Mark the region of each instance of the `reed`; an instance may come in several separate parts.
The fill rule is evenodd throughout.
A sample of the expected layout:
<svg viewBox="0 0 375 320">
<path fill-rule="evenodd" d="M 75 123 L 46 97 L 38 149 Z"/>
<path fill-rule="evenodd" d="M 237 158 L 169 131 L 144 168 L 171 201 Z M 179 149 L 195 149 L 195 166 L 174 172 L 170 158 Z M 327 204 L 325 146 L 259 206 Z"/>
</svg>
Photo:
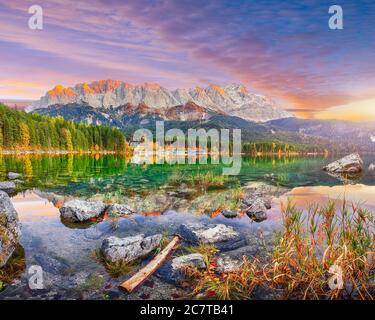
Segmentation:
<svg viewBox="0 0 375 320">
<path fill-rule="evenodd" d="M 251 298 L 255 288 L 261 286 L 266 287 L 285 299 L 374 299 L 374 272 L 375 268 L 374 259 L 374 219 L 372 213 L 355 205 L 349 205 L 345 200 L 339 211 L 334 201 L 329 201 L 325 206 L 309 205 L 306 214 L 301 210 L 289 199 L 286 204 L 282 206 L 283 229 L 274 248 L 271 260 L 267 264 L 261 263 L 256 257 L 245 257 L 239 271 L 230 273 L 218 274 L 215 270 L 215 258 L 211 255 L 208 262 L 209 268 L 204 272 L 190 268 L 186 271 L 193 282 L 193 295 L 203 294 L 207 298 L 211 297 L 222 299 L 247 299 Z"/>
</svg>

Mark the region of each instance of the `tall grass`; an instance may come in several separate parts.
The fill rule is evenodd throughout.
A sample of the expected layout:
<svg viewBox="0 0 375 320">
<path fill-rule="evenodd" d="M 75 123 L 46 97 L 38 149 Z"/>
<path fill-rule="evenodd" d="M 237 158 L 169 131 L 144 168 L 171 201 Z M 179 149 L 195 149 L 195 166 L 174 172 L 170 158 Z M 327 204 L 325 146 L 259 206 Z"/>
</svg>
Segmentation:
<svg viewBox="0 0 375 320">
<path fill-rule="evenodd" d="M 374 218 L 371 212 L 353 205 L 349 205 L 344 201 L 338 214 L 335 202 L 330 201 L 324 206 L 312 205 L 308 207 L 307 214 L 297 208 L 289 199 L 287 204 L 282 207 L 283 230 L 273 250 L 272 259 L 265 265 L 255 258 L 245 258 L 239 271 L 230 273 L 218 274 L 212 269 L 202 273 L 191 268 L 188 272 L 194 282 L 194 294 L 202 293 L 207 297 L 213 297 L 221 299 L 244 299 L 251 298 L 254 289 L 259 286 L 263 286 L 276 292 L 286 299 L 374 299 L 374 272 L 375 268 L 374 259 Z M 215 262 L 213 257 L 210 266 Z"/>
</svg>

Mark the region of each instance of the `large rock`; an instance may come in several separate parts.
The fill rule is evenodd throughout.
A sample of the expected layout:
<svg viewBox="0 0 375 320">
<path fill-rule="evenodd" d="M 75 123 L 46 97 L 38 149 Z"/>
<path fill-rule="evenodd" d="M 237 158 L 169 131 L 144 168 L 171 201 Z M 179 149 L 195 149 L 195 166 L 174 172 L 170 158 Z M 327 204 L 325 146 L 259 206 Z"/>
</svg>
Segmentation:
<svg viewBox="0 0 375 320">
<path fill-rule="evenodd" d="M 186 255 L 175 258 L 169 261 L 162 266 L 157 270 L 156 275 L 166 281 L 171 283 L 178 284 L 185 280 L 186 276 L 186 271 L 185 273 L 187 267 L 194 267 L 200 270 L 206 269 L 206 264 L 202 255 L 198 253 L 194 253 L 192 254 Z"/>
<path fill-rule="evenodd" d="M 333 173 L 345 173 L 354 174 L 362 172 L 363 168 L 363 162 L 358 153 L 353 153 L 329 164 L 322 169 L 324 170 Z"/>
<path fill-rule="evenodd" d="M 95 218 L 101 215 L 106 209 L 107 205 L 102 202 L 98 201 L 89 201 L 77 200 L 73 200 L 65 203 L 63 207 L 59 209 L 62 218 L 74 222 L 82 222 L 92 218 Z"/>
<path fill-rule="evenodd" d="M 18 215 L 12 204 L 10 199 L 8 195 L 4 192 L 0 190 L 0 267 L 4 266 L 13 253 L 16 247 L 19 242 L 20 234 L 20 229 L 19 224 Z"/>
<path fill-rule="evenodd" d="M 245 212 L 249 217 L 250 218 L 256 222 L 260 222 L 266 220 L 267 218 L 267 206 L 270 207 L 270 204 L 265 202 L 264 200 L 260 198 L 256 198 L 250 202 L 250 201 L 246 204 L 250 205 L 246 208 Z"/>
<path fill-rule="evenodd" d="M 216 271 L 220 273 L 229 272 L 235 272 L 240 270 L 242 265 L 244 261 L 244 257 L 251 257 L 255 256 L 258 252 L 258 246 L 254 245 L 247 245 L 249 246 L 242 247 L 235 250 L 225 252 L 219 254 L 217 258 L 217 262 Z"/>
<path fill-rule="evenodd" d="M 114 262 L 121 261 L 129 262 L 146 255 L 158 247 L 162 238 L 162 234 L 157 234 L 152 236 L 146 237 L 142 234 L 138 235 L 124 238 L 120 238 L 112 236 L 103 240 L 101 249 L 104 259 L 109 262 Z"/>
<path fill-rule="evenodd" d="M 0 182 L 0 191 L 3 191 L 7 193 L 8 194 L 14 193 L 16 188 L 16 186 L 14 182 L 10 181 L 5 181 L 7 182 Z"/>
<path fill-rule="evenodd" d="M 246 245 L 246 241 L 245 237 L 241 235 L 231 227 L 223 224 L 214 224 L 214 225 L 194 223 L 187 224 L 183 224 L 179 227 L 178 232 L 181 237 L 186 241 L 192 243 L 193 245 L 204 244 L 212 244 L 216 246 L 219 250 L 223 251 L 232 250 L 240 247 Z"/>
<path fill-rule="evenodd" d="M 22 176 L 21 174 L 12 172 L 8 172 L 7 177 L 9 178 L 7 179 L 13 180 L 21 178 Z"/>
</svg>

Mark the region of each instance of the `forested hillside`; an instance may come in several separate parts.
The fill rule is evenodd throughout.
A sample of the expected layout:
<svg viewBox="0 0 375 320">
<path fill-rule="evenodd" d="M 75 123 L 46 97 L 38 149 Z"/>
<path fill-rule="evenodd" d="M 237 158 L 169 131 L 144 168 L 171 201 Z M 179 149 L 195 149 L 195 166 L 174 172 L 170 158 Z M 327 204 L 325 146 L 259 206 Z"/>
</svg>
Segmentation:
<svg viewBox="0 0 375 320">
<path fill-rule="evenodd" d="M 125 137 L 118 129 L 100 126 L 92 126 L 84 124 L 78 124 L 74 122 L 65 120 L 61 117 L 55 117 L 43 116 L 36 113 L 28 113 L 10 108 L 0 103 L 0 149 L 7 150 L 55 150 L 78 151 L 101 150 L 121 152 L 125 151 Z"/>
</svg>

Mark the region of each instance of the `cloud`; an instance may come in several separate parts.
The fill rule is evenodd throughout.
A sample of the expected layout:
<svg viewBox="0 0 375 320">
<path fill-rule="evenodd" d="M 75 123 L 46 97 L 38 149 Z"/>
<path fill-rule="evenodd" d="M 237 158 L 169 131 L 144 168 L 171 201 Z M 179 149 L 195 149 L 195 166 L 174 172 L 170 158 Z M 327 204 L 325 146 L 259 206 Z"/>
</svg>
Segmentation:
<svg viewBox="0 0 375 320">
<path fill-rule="evenodd" d="M 209 81 L 218 83 L 243 82 L 253 90 L 272 96 L 282 101 L 287 108 L 299 110 L 307 116 L 331 107 L 374 96 L 375 64 L 372 54 L 375 48 L 375 44 L 369 41 L 374 36 L 375 4 L 370 1 L 341 1 L 344 11 L 344 30 L 334 31 L 328 29 L 328 7 L 325 1 L 269 1 L 178 1 L 168 0 L 88 1 L 57 0 L 41 1 L 45 16 L 45 29 L 40 33 L 25 29 L 28 16 L 26 8 L 34 1 L 1 1 L 5 9 L 0 14 L 4 26 L 0 30 L 0 42 L 14 55 L 11 63 L 0 62 L 1 69 L 7 69 L 7 76 L 20 77 L 20 66 L 41 75 L 44 84 L 61 83 L 71 85 L 80 78 L 78 82 L 92 80 L 96 78 L 115 78 L 133 82 L 156 81 L 169 87 L 188 86 Z M 47 63 L 35 64 L 39 56 Z M 46 79 L 44 75 L 54 74 L 53 79 Z"/>
</svg>

